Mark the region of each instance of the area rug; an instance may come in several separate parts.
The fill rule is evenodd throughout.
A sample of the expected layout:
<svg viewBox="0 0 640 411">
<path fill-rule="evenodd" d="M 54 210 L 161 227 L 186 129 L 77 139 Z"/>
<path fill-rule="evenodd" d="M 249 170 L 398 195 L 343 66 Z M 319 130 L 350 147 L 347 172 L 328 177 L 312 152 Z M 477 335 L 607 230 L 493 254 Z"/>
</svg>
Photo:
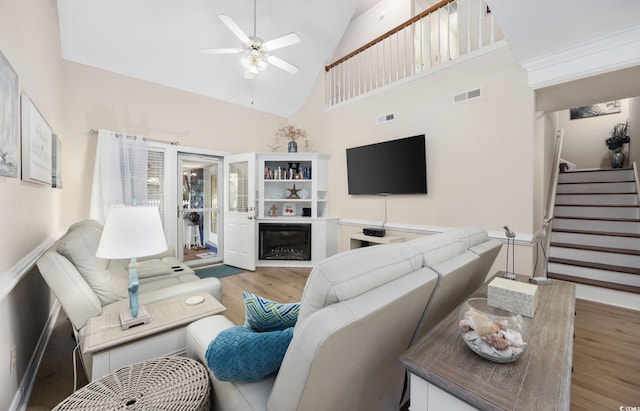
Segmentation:
<svg viewBox="0 0 640 411">
<path fill-rule="evenodd" d="M 209 258 L 217 256 L 217 253 L 215 252 L 207 252 L 205 253 L 200 253 L 196 254 L 197 257 L 202 258 Z"/>
<path fill-rule="evenodd" d="M 195 269 L 195 274 L 200 278 L 206 278 L 210 277 L 221 278 L 245 272 L 243 270 L 232 266 L 226 265 L 217 265 L 203 268 Z"/>
</svg>

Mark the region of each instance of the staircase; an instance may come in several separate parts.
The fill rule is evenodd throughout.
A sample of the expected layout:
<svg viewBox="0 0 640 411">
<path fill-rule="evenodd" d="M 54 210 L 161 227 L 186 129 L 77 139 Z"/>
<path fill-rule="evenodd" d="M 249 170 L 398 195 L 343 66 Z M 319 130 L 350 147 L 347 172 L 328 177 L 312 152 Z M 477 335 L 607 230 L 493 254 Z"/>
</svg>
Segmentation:
<svg viewBox="0 0 640 411">
<path fill-rule="evenodd" d="M 552 226 L 548 265 L 548 277 L 567 281 L 640 294 L 640 205 L 633 169 L 616 169 L 614 170 L 595 170 L 566 172 L 559 175 Z"/>
</svg>

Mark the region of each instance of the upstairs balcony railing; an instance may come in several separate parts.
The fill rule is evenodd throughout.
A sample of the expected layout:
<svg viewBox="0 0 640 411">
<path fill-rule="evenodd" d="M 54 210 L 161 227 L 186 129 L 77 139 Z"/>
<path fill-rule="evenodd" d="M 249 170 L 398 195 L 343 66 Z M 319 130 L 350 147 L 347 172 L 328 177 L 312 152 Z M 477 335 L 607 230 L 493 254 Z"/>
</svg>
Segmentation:
<svg viewBox="0 0 640 411">
<path fill-rule="evenodd" d="M 325 83 L 325 102 L 328 107 L 335 106 L 389 85 L 423 73 L 432 68 L 491 45 L 503 38 L 503 34 L 497 26 L 485 0 L 444 0 L 347 55 L 325 67 L 326 74 Z"/>
</svg>

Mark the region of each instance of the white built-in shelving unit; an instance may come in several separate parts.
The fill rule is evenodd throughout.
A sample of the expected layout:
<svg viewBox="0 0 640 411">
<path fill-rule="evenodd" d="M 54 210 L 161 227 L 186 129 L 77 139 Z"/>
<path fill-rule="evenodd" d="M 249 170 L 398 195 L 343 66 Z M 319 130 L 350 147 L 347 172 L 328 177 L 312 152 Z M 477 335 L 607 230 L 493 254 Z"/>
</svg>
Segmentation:
<svg viewBox="0 0 640 411">
<path fill-rule="evenodd" d="M 257 193 L 258 223 L 296 224 L 307 223 L 312 224 L 312 260 L 308 261 L 257 260 L 259 266 L 310 266 L 337 252 L 338 235 L 337 220 L 329 218 L 328 164 L 329 155 L 317 153 L 264 153 L 258 155 L 258 182 Z"/>
</svg>

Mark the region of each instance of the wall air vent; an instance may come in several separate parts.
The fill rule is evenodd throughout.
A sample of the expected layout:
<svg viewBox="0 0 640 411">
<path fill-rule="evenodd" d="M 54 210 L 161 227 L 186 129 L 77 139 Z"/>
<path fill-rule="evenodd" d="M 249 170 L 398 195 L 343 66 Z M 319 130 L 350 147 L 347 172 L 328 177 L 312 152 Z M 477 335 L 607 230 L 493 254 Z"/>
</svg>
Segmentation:
<svg viewBox="0 0 640 411">
<path fill-rule="evenodd" d="M 470 100 L 482 97 L 482 93 L 480 88 L 472 90 L 457 94 L 453 96 L 453 100 L 454 104 L 461 103 Z"/>
<path fill-rule="evenodd" d="M 395 119 L 395 113 L 388 113 L 386 114 L 378 115 L 377 118 L 377 122 L 376 120 L 377 125 L 383 124 L 384 123 L 389 122 Z"/>
</svg>

